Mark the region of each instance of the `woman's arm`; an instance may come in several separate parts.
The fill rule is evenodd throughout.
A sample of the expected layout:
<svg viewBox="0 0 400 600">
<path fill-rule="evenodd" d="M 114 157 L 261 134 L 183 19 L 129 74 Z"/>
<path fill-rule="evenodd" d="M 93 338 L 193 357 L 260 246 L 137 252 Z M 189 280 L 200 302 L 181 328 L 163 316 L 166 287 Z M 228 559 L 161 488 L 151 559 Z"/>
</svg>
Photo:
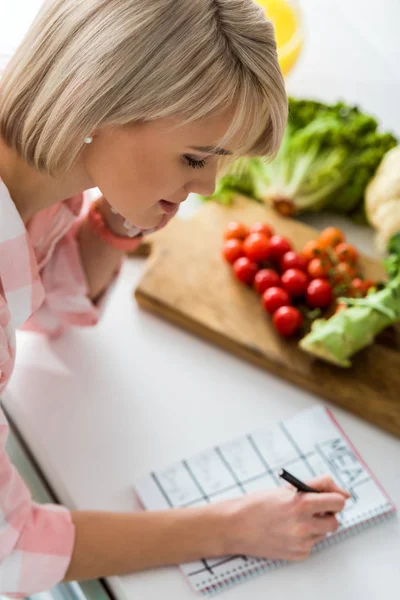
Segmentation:
<svg viewBox="0 0 400 600">
<path fill-rule="evenodd" d="M 328 532 L 336 531 L 338 522 L 334 514 L 341 511 L 350 495 L 341 489 L 328 477 L 320 477 L 308 483 L 323 493 L 299 493 L 287 487 L 246 495 L 237 499 L 199 507 L 135 513 L 109 513 L 80 511 L 72 512 L 72 518 L 76 531 L 75 546 L 65 580 L 86 579 L 126 574 L 158 567 L 231 554 L 238 554 L 296 561 L 307 558 L 315 544 L 322 540 Z"/>
<path fill-rule="evenodd" d="M 89 289 L 89 297 L 94 301 L 105 291 L 112 280 L 121 263 L 124 252 L 113 248 L 97 235 L 92 229 L 86 219 L 82 223 L 79 231 L 77 237 L 82 261 L 85 271 Z M 122 236 L 127 233 L 122 226 L 123 219 L 112 213 L 109 205 L 103 197 L 99 202 L 99 207 L 101 212 L 115 233 Z"/>
<path fill-rule="evenodd" d="M 0 597 L 25 598 L 31 595 L 51 588 L 57 584 L 64 575 L 69 564 L 74 545 L 75 528 L 71 520 L 70 512 L 65 508 L 57 505 L 49 504 L 40 505 L 32 501 L 30 490 L 12 464 L 6 452 L 6 447 L 9 430 L 9 426 L 5 416 L 0 407 L 0 580 Z M 0 344 L 0 358 L 5 356 L 7 340 L 5 332 L 0 326 L 2 340 Z M 9 365 L 2 363 L 1 367 L 9 375 L 11 370 Z M 1 394 L 5 385 L 4 380 L 0 385 Z M 1 317 L 4 318 L 5 312 L 1 310 Z"/>
<path fill-rule="evenodd" d="M 204 557 L 220 556 L 226 553 L 226 519 L 213 507 L 206 507 L 179 509 L 167 511 L 131 513 L 117 513 L 76 511 L 71 513 L 76 531 L 75 546 L 71 562 L 65 577 L 65 581 L 80 580 L 125 574 L 161 566 L 188 562 Z"/>
</svg>

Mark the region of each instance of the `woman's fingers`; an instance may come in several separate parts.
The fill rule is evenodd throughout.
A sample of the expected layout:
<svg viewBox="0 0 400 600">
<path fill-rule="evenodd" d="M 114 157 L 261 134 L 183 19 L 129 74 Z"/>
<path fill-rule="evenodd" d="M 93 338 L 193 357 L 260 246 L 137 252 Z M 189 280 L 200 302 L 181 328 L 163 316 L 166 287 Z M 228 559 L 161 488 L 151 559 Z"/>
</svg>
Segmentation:
<svg viewBox="0 0 400 600">
<path fill-rule="evenodd" d="M 313 535 L 320 535 L 324 536 L 328 533 L 336 532 L 340 525 L 337 519 L 333 515 L 329 515 L 324 517 L 318 517 L 313 520 L 312 531 L 313 529 Z"/>
<path fill-rule="evenodd" d="M 313 535 L 311 539 L 312 539 L 312 544 L 315 545 L 322 541 L 326 539 L 326 534 L 322 534 L 324 535 Z"/>
<path fill-rule="evenodd" d="M 324 475 L 315 478 L 307 482 L 307 484 L 321 492 L 335 492 L 341 494 L 347 498 L 351 498 L 351 494 L 348 491 L 341 488 L 335 483 L 330 475 Z"/>
<path fill-rule="evenodd" d="M 287 555 L 288 560 L 295 561 L 302 561 L 307 559 L 310 555 L 314 546 L 326 539 L 326 535 L 312 535 L 307 538 L 298 549 L 290 552 L 288 556 Z"/>
<path fill-rule="evenodd" d="M 323 493 L 317 494 L 307 494 L 303 501 L 304 511 L 308 514 L 315 515 L 319 513 L 325 514 L 326 513 L 334 513 L 341 512 L 345 506 L 346 501 L 343 495 L 334 492 L 330 493 Z"/>
</svg>

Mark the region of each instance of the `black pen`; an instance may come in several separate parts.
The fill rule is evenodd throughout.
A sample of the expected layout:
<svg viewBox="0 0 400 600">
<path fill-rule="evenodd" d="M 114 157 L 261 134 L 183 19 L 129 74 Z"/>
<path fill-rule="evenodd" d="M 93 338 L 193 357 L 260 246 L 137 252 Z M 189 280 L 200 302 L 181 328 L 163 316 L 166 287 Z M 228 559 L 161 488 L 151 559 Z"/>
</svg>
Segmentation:
<svg viewBox="0 0 400 600">
<path fill-rule="evenodd" d="M 298 491 L 310 493 L 321 493 L 317 490 L 309 486 L 295 477 L 284 469 L 283 468 L 279 474 L 279 476 L 295 487 L 296 487 Z"/>
</svg>

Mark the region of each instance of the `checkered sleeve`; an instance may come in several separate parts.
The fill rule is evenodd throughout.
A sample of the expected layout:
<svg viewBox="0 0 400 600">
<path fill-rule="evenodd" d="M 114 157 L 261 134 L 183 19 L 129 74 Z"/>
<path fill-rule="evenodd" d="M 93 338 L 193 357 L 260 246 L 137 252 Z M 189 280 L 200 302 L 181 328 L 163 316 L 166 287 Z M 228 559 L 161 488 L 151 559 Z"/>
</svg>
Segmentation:
<svg viewBox="0 0 400 600">
<path fill-rule="evenodd" d="M 71 558 L 74 543 L 75 531 L 69 511 L 64 507 L 48 504 L 39 505 L 32 501 L 30 491 L 11 463 L 5 451 L 5 446 L 9 428 L 3 412 L 0 409 L 0 594 L 15 598 L 23 598 L 31 594 L 48 590 L 63 580 Z"/>
<path fill-rule="evenodd" d="M 0 408 L 0 593 L 12 597 L 23 598 L 33 593 L 50 589 L 64 578 L 72 555 L 75 535 L 75 528 L 69 511 L 65 508 L 49 504 L 39 505 L 33 502 L 30 491 L 12 464 L 6 452 L 9 427 L 4 413 Z M 4 185 L 0 180 L 0 372 L 0 397 L 6 387 L 14 369 L 16 352 L 16 330 L 43 302 L 44 292 L 39 275 L 37 261 L 23 222 Z"/>
</svg>

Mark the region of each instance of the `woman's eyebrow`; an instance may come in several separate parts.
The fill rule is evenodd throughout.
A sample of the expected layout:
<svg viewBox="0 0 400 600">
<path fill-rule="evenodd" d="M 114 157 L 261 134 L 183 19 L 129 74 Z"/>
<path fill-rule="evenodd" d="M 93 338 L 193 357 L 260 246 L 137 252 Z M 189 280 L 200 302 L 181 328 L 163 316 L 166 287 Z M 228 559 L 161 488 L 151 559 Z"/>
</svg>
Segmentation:
<svg viewBox="0 0 400 600">
<path fill-rule="evenodd" d="M 227 155 L 232 155 L 232 152 L 223 148 L 221 148 L 210 146 L 203 146 L 197 147 L 190 147 L 190 149 L 206 153 L 220 155 L 226 156 Z"/>
</svg>

